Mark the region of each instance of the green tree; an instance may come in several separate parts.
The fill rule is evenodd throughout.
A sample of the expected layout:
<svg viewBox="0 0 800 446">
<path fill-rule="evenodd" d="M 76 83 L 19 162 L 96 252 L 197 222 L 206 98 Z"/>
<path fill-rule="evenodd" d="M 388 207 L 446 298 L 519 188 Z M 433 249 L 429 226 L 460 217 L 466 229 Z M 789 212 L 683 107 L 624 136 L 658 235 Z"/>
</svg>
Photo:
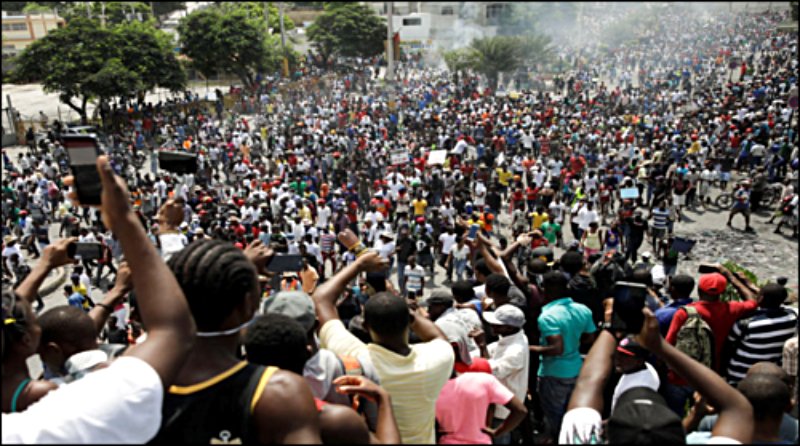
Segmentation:
<svg viewBox="0 0 800 446">
<path fill-rule="evenodd" d="M 18 56 L 12 78 L 17 81 L 40 81 L 44 91 L 59 93 L 60 100 L 80 114 L 83 121 L 87 120 L 86 107 L 91 99 L 107 100 L 116 97 L 126 97 L 149 90 L 157 86 L 169 88 L 174 91 L 185 88 L 186 76 L 168 45 L 169 37 L 147 24 L 135 22 L 101 28 L 96 21 L 76 16 L 66 27 L 53 31 L 45 37 L 35 42 Z"/>
<path fill-rule="evenodd" d="M 523 54 L 520 42 L 517 38 L 505 36 L 496 36 L 475 39 L 471 42 L 470 47 L 473 51 L 475 56 L 472 60 L 473 65 L 472 68 L 486 77 L 490 86 L 493 90 L 497 89 L 500 73 L 513 73 L 523 65 Z"/>
<path fill-rule="evenodd" d="M 224 11 L 219 8 L 208 8 L 198 10 L 181 20 L 179 31 L 182 52 L 192 60 L 192 66 L 206 77 L 225 72 L 237 75 L 246 87 L 253 87 L 256 73 L 275 70 L 279 65 L 280 56 L 278 53 L 279 41 L 276 36 L 267 34 L 262 20 L 249 17 L 247 13 L 238 8 Z"/>
<path fill-rule="evenodd" d="M 264 20 L 264 2 L 231 2 L 223 1 L 221 2 L 214 2 L 216 7 L 224 13 L 228 13 L 236 11 L 240 11 L 244 13 L 250 18 L 262 21 Z M 279 9 L 276 2 L 269 2 L 268 6 L 269 10 L 268 27 L 273 29 L 273 34 L 279 32 L 280 26 Z M 285 12 L 284 17 L 284 30 L 287 31 L 294 29 L 295 25 Z"/>
<path fill-rule="evenodd" d="M 383 18 L 375 14 L 369 6 L 354 2 L 338 3 L 331 2 L 325 4 L 324 11 L 308 29 L 307 34 L 317 52 L 325 59 L 336 55 L 348 57 L 372 57 L 384 51 L 384 44 L 386 37 L 386 24 Z"/>
<path fill-rule="evenodd" d="M 153 12 L 156 16 L 156 20 L 160 20 L 160 18 L 169 14 L 175 11 L 184 10 L 187 8 L 185 2 L 156 1 L 158 2 L 151 2 L 152 6 Z"/>
<path fill-rule="evenodd" d="M 520 47 L 520 52 L 525 65 L 529 66 L 542 65 L 552 61 L 554 53 L 554 49 L 552 45 L 552 40 L 549 36 L 538 34 L 539 35 L 528 34 L 517 37 Z"/>
<path fill-rule="evenodd" d="M 39 4 L 35 2 L 28 2 L 24 6 L 21 11 L 27 14 L 31 14 L 47 12 L 52 12 L 52 7 L 45 5 Z"/>
</svg>

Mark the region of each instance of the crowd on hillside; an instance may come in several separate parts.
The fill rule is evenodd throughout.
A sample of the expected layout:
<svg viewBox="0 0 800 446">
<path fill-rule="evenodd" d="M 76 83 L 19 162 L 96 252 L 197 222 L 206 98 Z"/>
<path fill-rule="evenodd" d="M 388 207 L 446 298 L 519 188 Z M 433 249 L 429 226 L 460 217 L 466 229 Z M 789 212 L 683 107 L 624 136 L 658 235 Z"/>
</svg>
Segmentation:
<svg viewBox="0 0 800 446">
<path fill-rule="evenodd" d="M 785 280 L 758 284 L 720 264 L 708 263 L 698 272 L 678 267 L 692 245 L 674 233 L 687 218 L 726 218 L 729 229 L 754 237 L 753 220 L 772 223 L 787 243 L 796 243 L 798 227 L 797 34 L 776 31 L 782 13 L 695 15 L 677 8 L 663 12 L 659 27 L 614 50 L 597 45 L 560 49 L 568 67 L 548 91 L 494 92 L 473 75 L 458 78 L 415 60 L 398 63 L 395 87 L 384 89 L 378 67 L 365 64 L 348 73 L 307 74 L 287 89 L 275 85 L 237 95 L 253 114 L 225 108 L 221 90 L 210 108 L 190 95 L 168 103 L 133 102 L 104 109 L 97 168 L 102 182 L 102 206 L 80 206 L 61 124 L 14 157 L 4 148 L 2 189 L 3 353 L 3 443 L 75 442 L 476 443 L 491 444 L 641 442 L 706 443 L 797 443 L 797 312 Z M 197 169 L 180 173 L 159 164 L 159 151 L 193 154 Z M 55 292 L 60 305 L 47 305 L 38 291 L 61 273 L 68 278 Z M 74 255 L 74 244 L 100 244 L 99 256 Z M 37 353 L 44 373 L 31 377 L 27 363 Z"/>
</svg>

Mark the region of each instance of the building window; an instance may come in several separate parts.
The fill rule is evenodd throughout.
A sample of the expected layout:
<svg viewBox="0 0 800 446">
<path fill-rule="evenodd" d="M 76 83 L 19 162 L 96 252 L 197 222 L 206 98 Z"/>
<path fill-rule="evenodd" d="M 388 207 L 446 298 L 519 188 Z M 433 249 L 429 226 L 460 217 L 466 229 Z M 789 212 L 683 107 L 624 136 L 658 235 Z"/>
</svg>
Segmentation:
<svg viewBox="0 0 800 446">
<path fill-rule="evenodd" d="M 486 11 L 486 18 L 499 18 L 504 14 L 505 4 L 492 4 L 487 6 Z"/>
<path fill-rule="evenodd" d="M 5 31 L 26 31 L 28 30 L 27 25 L 26 23 L 12 23 L 10 24 L 3 24 L 2 26 L 2 30 Z"/>
<path fill-rule="evenodd" d="M 453 7 L 449 6 L 444 6 L 441 11 L 441 15 L 454 15 L 454 12 Z"/>
<path fill-rule="evenodd" d="M 404 26 L 420 26 L 422 21 L 421 18 L 407 18 L 403 19 L 402 24 Z"/>
</svg>

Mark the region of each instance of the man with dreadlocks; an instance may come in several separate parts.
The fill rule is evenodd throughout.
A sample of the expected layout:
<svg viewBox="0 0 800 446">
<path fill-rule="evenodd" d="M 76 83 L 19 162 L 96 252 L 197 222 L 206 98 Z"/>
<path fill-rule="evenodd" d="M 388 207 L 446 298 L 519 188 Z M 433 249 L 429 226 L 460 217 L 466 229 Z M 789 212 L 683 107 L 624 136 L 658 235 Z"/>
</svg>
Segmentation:
<svg viewBox="0 0 800 446">
<path fill-rule="evenodd" d="M 316 407 L 311 392 L 302 377 L 288 371 L 249 363 L 240 359 L 240 331 L 249 325 L 257 310 L 261 295 L 257 270 L 263 272 L 272 255 L 271 251 L 259 241 L 253 242 L 244 253 L 230 243 L 217 240 L 195 241 L 172 256 L 168 263 L 185 294 L 198 328 L 197 341 L 174 384 L 165 396 L 162 427 L 151 443 L 158 444 L 191 443 L 320 443 L 320 437 Z"/>
</svg>

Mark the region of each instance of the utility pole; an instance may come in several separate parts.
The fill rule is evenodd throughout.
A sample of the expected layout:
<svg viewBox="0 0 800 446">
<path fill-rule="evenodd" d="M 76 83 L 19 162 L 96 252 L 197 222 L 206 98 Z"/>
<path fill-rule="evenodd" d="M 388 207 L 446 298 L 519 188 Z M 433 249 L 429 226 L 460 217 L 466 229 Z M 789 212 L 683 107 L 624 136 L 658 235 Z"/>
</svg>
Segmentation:
<svg viewBox="0 0 800 446">
<path fill-rule="evenodd" d="M 106 26 L 106 16 L 105 12 L 106 6 L 105 2 L 100 2 L 101 6 L 101 28 L 105 28 Z"/>
<path fill-rule="evenodd" d="M 87 14 L 87 18 L 91 19 L 91 2 L 84 2 L 86 9 Z"/>
<path fill-rule="evenodd" d="M 284 21 L 284 2 L 279 2 L 279 18 L 281 37 L 281 44 L 283 56 L 283 73 L 285 77 L 289 77 L 289 73 L 288 60 L 286 50 L 285 32 Z"/>
<path fill-rule="evenodd" d="M 385 78 L 387 85 L 392 83 L 394 79 L 394 44 L 393 21 L 393 2 L 388 2 L 387 21 L 387 68 Z"/>
</svg>

